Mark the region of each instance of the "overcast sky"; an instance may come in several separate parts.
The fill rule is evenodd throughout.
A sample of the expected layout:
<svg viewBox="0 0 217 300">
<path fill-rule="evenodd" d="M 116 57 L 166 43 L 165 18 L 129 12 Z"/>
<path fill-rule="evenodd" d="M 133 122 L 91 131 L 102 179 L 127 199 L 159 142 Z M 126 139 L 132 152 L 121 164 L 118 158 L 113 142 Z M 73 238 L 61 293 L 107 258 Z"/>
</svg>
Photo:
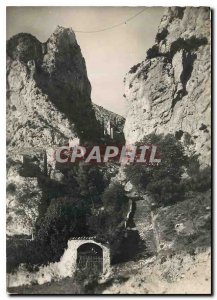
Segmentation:
<svg viewBox="0 0 217 300">
<path fill-rule="evenodd" d="M 87 67 L 88 76 L 92 86 L 92 101 L 110 110 L 123 115 L 125 114 L 125 101 L 123 97 L 123 78 L 132 66 L 144 60 L 145 56 L 146 50 L 153 45 L 158 26 L 163 13 L 163 7 L 148 8 L 142 13 L 128 23 L 111 30 L 92 34 L 76 33 L 77 41 L 81 48 Z M 25 32 L 33 34 L 42 42 L 45 42 L 58 25 L 66 27 L 71 27 L 75 30 L 81 30 L 86 31 L 97 30 L 117 24 L 127 19 L 143 9 L 143 7 L 7 7 L 7 38 L 20 32 Z"/>
</svg>

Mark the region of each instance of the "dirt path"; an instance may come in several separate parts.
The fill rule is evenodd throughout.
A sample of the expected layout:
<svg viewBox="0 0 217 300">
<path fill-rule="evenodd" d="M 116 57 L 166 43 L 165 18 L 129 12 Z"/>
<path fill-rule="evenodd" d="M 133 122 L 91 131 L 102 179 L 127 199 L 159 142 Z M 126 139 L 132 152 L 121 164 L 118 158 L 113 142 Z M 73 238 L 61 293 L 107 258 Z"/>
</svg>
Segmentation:
<svg viewBox="0 0 217 300">
<path fill-rule="evenodd" d="M 115 283 L 103 291 L 104 294 L 210 294 L 211 290 L 211 265 L 210 250 L 207 251 L 193 256 L 186 254 L 179 254 L 171 258 L 165 257 L 148 262 L 149 261 L 143 262 L 143 266 L 139 267 L 139 263 L 135 264 L 131 263 L 122 267 L 115 272 L 123 277 L 129 276 L 128 280 L 122 283 Z"/>
</svg>

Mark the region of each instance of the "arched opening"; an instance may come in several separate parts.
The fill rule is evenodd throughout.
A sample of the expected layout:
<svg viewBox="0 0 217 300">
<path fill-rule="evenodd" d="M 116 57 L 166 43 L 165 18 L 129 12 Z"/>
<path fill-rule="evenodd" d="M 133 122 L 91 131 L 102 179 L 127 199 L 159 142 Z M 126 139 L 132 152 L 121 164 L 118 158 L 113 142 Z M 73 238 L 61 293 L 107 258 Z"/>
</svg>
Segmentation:
<svg viewBox="0 0 217 300">
<path fill-rule="evenodd" d="M 87 274 L 98 274 L 103 272 L 103 251 L 101 247 L 93 243 L 86 243 L 77 248 L 77 268 L 82 271 L 83 271 Z"/>
</svg>

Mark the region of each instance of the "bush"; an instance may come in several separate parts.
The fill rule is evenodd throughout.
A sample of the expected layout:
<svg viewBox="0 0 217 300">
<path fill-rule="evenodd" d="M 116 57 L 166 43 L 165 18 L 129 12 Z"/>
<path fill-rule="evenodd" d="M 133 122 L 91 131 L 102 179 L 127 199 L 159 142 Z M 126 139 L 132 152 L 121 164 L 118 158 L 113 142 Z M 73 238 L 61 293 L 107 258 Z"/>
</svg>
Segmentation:
<svg viewBox="0 0 217 300">
<path fill-rule="evenodd" d="M 57 250 L 57 257 L 67 242 L 67 239 L 73 236 L 81 236 L 88 233 L 86 222 L 88 216 L 92 214 L 91 209 L 102 206 L 101 196 L 104 190 L 106 181 L 104 178 L 103 174 L 98 166 L 84 165 L 81 163 L 78 165 L 61 170 L 64 176 L 62 183 L 57 182 L 47 177 L 40 178 L 40 185 L 43 189 L 43 199 L 40 211 L 40 216 L 38 220 L 36 229 L 37 235 L 41 240 L 45 239 L 49 245 L 55 246 L 60 250 Z"/>
<path fill-rule="evenodd" d="M 189 191 L 205 192 L 206 191 L 210 189 L 212 184 L 211 169 L 209 166 L 202 170 L 199 170 L 197 174 L 194 174 L 194 176 L 190 178 L 183 180 L 183 185 L 186 192 Z"/>
<path fill-rule="evenodd" d="M 15 272 L 20 264 L 25 264 L 27 268 L 30 271 L 34 271 L 33 266 L 37 267 L 35 266 L 46 264 L 51 261 L 52 261 L 52 249 L 46 245 L 42 242 L 38 241 L 24 240 L 7 240 L 7 245 L 6 243 L 7 251 L 7 271 L 8 273 Z"/>
<path fill-rule="evenodd" d="M 52 249 L 52 259 L 55 261 L 59 260 L 59 259 L 63 253 L 64 249 L 67 245 L 68 240 L 72 237 L 88 235 L 86 224 L 86 215 L 88 211 L 89 207 L 84 202 L 79 199 L 71 197 L 60 197 L 62 198 L 53 199 L 44 217 L 37 221 L 37 228 L 36 239 L 46 245 Z"/>
<path fill-rule="evenodd" d="M 207 38 L 198 38 L 195 36 L 193 36 L 188 39 L 179 38 L 171 44 L 171 48 L 170 51 L 173 57 L 174 54 L 182 49 L 183 49 L 188 52 L 197 50 L 200 46 L 205 45 L 208 43 Z"/>
<path fill-rule="evenodd" d="M 165 39 L 168 34 L 168 31 L 165 27 L 162 31 L 157 33 L 156 38 L 156 42 L 158 43 L 164 39 Z"/>
<path fill-rule="evenodd" d="M 10 183 L 8 184 L 6 189 L 8 193 L 14 194 L 16 190 L 16 185 L 14 183 Z"/>
<path fill-rule="evenodd" d="M 35 233 L 36 241 L 23 243 L 20 240 L 17 247 L 16 243 L 8 243 L 8 268 L 9 272 L 17 268 L 19 264 L 24 263 L 28 266 L 46 264 L 52 262 L 59 261 L 67 245 L 68 240 L 72 237 L 87 236 L 93 231 L 93 228 L 89 227 L 87 221 L 88 217 L 92 216 L 95 220 L 99 217 L 92 215 L 92 209 L 95 205 L 102 206 L 101 196 L 105 187 L 104 178 L 100 169 L 96 166 L 83 166 L 81 165 L 71 169 L 63 170 L 64 178 L 62 184 L 45 176 L 40 176 L 38 179 L 43 191 L 42 207 L 40 209 L 40 214 L 36 224 Z M 14 185 L 8 185 L 9 192 L 14 191 Z M 94 228 L 96 233 L 100 228 Z"/>
<path fill-rule="evenodd" d="M 160 54 L 158 45 L 154 44 L 156 45 L 153 45 L 152 47 L 147 50 L 147 59 L 151 59 L 162 55 Z"/>
<path fill-rule="evenodd" d="M 115 211 L 113 212 L 120 212 L 121 209 L 128 203 L 128 199 L 126 195 L 123 187 L 119 182 L 115 182 L 106 189 L 103 195 L 103 202 L 105 209 L 105 210 L 110 211 L 111 209 Z"/>
<path fill-rule="evenodd" d="M 200 171 L 200 164 L 198 159 L 198 155 L 193 155 L 189 157 L 188 157 L 186 166 L 186 170 L 187 174 L 191 177 L 195 177 Z"/>
<path fill-rule="evenodd" d="M 163 205 L 161 206 L 171 205 L 183 199 L 184 194 L 184 190 L 181 184 L 173 181 L 170 178 L 166 177 L 166 178 L 159 181 L 155 181 L 150 183 L 147 187 L 147 191 L 152 195 L 159 206 Z"/>
<path fill-rule="evenodd" d="M 86 199 L 86 203 L 87 202 L 94 204 L 100 204 L 101 202 L 101 196 L 105 188 L 106 182 L 105 180 L 102 172 L 98 166 L 94 166 L 90 165 L 80 164 L 76 175 L 75 178 L 79 187 L 79 195 L 83 197 L 83 199 Z"/>
<path fill-rule="evenodd" d="M 129 72 L 131 74 L 136 73 L 136 72 L 140 66 L 142 64 L 140 63 L 137 64 L 132 67 L 131 68 Z"/>
<path fill-rule="evenodd" d="M 126 176 L 132 183 L 137 189 L 143 193 L 148 193 L 152 195 L 158 206 L 165 205 L 174 203 L 180 200 L 183 196 L 183 192 L 180 185 L 183 172 L 184 172 L 184 167 L 186 164 L 186 158 L 182 144 L 171 134 L 165 136 L 152 134 L 145 137 L 138 145 L 151 144 L 157 145 L 159 149 L 161 157 L 161 163 L 157 166 L 148 167 L 144 165 L 139 164 L 135 164 L 131 166 L 127 166 L 125 169 Z"/>
<path fill-rule="evenodd" d="M 128 206 L 128 199 L 125 193 L 123 186 L 118 182 L 113 182 L 105 191 L 102 198 L 104 206 L 103 217 L 103 225 L 102 229 L 101 236 L 103 236 L 105 240 L 109 241 L 110 245 L 111 253 L 112 258 L 117 255 L 122 253 L 121 248 L 122 243 L 124 238 L 125 229 L 125 225 L 126 209 Z"/>
</svg>

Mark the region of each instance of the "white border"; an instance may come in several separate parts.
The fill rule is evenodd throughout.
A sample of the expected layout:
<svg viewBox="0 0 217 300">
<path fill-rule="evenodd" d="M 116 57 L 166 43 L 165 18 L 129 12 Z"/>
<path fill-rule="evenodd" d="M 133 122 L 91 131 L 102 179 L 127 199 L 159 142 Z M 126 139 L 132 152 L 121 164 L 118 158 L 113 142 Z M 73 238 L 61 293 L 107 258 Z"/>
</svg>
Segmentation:
<svg viewBox="0 0 217 300">
<path fill-rule="evenodd" d="M 193 0 L 189 1 L 185 0 L 166 0 L 162 1 L 148 0 L 144 1 L 144 0 L 108 0 L 104 0 L 103 2 L 99 0 L 90 1 L 86 0 L 61 0 L 63 1 L 51 0 L 40 1 L 32 0 L 31 2 L 27 0 L 22 0 L 18 1 L 14 0 L 8 0 L 6 4 L 8 6 L 209 6 L 213 7 L 214 5 L 214 1 L 206 0 L 208 1 Z"/>
<path fill-rule="evenodd" d="M 137 0 L 104 0 L 103 3 L 99 0 L 92 1 L 84 0 L 63 0 L 59 1 L 51 0 L 40 1 L 40 0 L 35 1 L 19 0 L 21 1 L 11 0 L 6 1 L 0 1 L 0 36 L 1 40 L 0 47 L 0 89 L 1 93 L 0 110 L 0 119 L 1 123 L 0 130 L 1 143 L 0 148 L 0 164 L 1 168 L 0 175 L 0 181 L 1 185 L 0 194 L 0 209 L 1 213 L 0 220 L 0 227 L 1 231 L 0 242 L 0 285 L 1 299 L 5 299 L 9 296 L 6 295 L 6 263 L 5 258 L 6 254 L 5 247 L 6 218 L 5 207 L 5 186 L 6 188 L 5 180 L 6 176 L 5 167 L 5 158 L 6 154 L 5 145 L 6 135 L 5 137 L 6 125 L 5 107 L 6 91 L 5 77 L 6 73 L 5 67 L 6 65 L 5 57 L 6 49 L 6 6 L 210 6 L 213 10 L 217 6 L 216 2 L 208 0 L 206 1 L 193 0 L 189 1 L 183 0 L 176 0 L 170 1 L 166 0 L 162 1 L 146 0 L 147 1 Z M 216 87 L 217 80 L 213 73 L 213 87 Z M 213 117 L 213 133 L 215 133 L 216 125 L 216 121 Z M 213 95 L 213 105 L 214 113 L 216 116 L 216 107 L 214 107 L 214 92 Z M 216 25 L 213 20 L 213 29 L 216 33 Z M 217 165 L 213 160 L 213 171 Z M 27 299 L 31 296 L 22 296 L 18 297 Z M 214 39 L 214 49 L 216 49 L 216 39 Z M 189 299 L 192 297 L 188 296 L 183 299 Z M 113 300 L 119 296 L 112 296 Z M 46 297 L 42 295 L 41 299 L 45 299 Z M 214 263 L 216 268 L 216 260 L 215 258 Z M 213 53 L 213 60 L 215 57 L 215 53 Z M 216 146 L 215 149 L 214 156 L 215 158 L 216 150 Z M 205 296 L 202 298 L 209 298 L 211 297 Z M 216 177 L 214 181 L 216 187 Z M 216 240 L 216 230 L 214 240 Z M 57 297 L 63 299 L 66 297 Z M 156 296 L 157 299 L 162 297 Z M 214 146 L 214 140 L 213 142 L 213 148 Z M 86 295 L 84 298 L 88 298 Z M 131 298 L 136 298 L 132 296 Z"/>
</svg>

